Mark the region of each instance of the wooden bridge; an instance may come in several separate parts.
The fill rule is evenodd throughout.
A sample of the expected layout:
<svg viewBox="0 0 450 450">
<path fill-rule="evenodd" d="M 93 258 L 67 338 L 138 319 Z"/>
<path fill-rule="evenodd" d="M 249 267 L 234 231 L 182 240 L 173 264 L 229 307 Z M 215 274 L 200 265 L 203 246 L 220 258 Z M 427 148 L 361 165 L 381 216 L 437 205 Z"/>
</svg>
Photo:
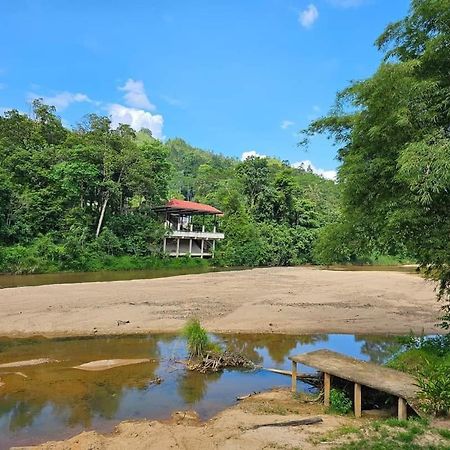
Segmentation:
<svg viewBox="0 0 450 450">
<path fill-rule="evenodd" d="M 364 386 L 393 395 L 398 398 L 398 419 L 407 419 L 407 405 L 420 415 L 417 405 L 417 393 L 418 389 L 412 376 L 402 372 L 353 358 L 328 350 L 319 350 L 289 357 L 292 362 L 292 391 L 297 392 L 297 362 L 316 369 L 324 373 L 324 406 L 330 406 L 330 391 L 333 377 L 340 378 L 354 383 L 354 407 L 355 417 L 361 417 L 361 387 Z"/>
</svg>

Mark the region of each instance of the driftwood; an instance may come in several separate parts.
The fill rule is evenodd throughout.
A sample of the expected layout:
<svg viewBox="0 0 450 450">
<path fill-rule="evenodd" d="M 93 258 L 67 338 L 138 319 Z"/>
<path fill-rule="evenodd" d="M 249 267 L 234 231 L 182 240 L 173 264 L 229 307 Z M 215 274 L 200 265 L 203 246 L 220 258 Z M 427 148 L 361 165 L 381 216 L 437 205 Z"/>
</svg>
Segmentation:
<svg viewBox="0 0 450 450">
<path fill-rule="evenodd" d="M 297 375 L 297 379 L 301 380 L 303 382 L 311 385 L 315 387 L 320 388 L 322 385 L 322 380 L 319 374 L 318 373 L 314 374 L 306 373 L 298 373 Z M 293 372 L 286 370 L 270 368 L 264 368 L 262 369 L 273 373 L 284 375 L 291 377 Z"/>
<path fill-rule="evenodd" d="M 251 397 L 254 395 L 256 395 L 260 393 L 261 392 L 259 392 L 253 391 L 255 392 L 242 396 L 236 398 L 237 401 L 241 401 Z"/>
<path fill-rule="evenodd" d="M 323 419 L 319 417 L 313 417 L 309 418 L 283 422 L 267 423 L 255 425 L 247 429 L 250 429 L 248 430 L 257 429 L 263 427 L 281 427 L 296 426 L 311 425 L 324 422 L 323 421 Z"/>
<path fill-rule="evenodd" d="M 196 370 L 202 373 L 215 372 L 231 367 L 237 368 L 237 367 L 241 368 L 254 369 L 256 365 L 250 360 L 241 354 L 224 351 L 226 352 L 207 352 L 202 358 L 189 360 L 186 367 L 190 370 Z"/>
</svg>

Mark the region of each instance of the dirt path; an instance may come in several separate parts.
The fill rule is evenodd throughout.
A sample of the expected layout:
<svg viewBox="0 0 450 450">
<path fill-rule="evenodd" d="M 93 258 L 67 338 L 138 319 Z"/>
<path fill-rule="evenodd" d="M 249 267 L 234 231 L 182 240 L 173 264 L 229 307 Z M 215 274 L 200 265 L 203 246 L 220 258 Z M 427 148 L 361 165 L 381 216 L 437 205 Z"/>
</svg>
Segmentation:
<svg viewBox="0 0 450 450">
<path fill-rule="evenodd" d="M 325 333 L 351 333 L 368 334 L 421 332 L 434 333 L 439 311 L 432 285 L 414 274 L 370 271 L 331 271 L 312 268 L 291 268 L 264 268 L 245 271 L 212 273 L 159 279 L 25 287 L 0 290 L 0 335 L 19 336 L 38 334 L 49 336 L 64 335 L 116 334 L 169 331 L 178 331 L 189 317 L 197 316 L 210 332 L 270 332 L 300 334 Z"/>
</svg>

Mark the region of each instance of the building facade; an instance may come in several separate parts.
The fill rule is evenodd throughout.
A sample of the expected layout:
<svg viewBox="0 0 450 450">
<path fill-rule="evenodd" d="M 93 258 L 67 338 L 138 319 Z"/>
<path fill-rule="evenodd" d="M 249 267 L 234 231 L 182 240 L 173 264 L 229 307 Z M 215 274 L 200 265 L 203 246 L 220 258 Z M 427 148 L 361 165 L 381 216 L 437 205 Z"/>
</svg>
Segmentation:
<svg viewBox="0 0 450 450">
<path fill-rule="evenodd" d="M 213 257 L 215 252 L 216 242 L 225 238 L 224 233 L 218 232 L 218 224 L 217 217 L 224 215 L 221 211 L 212 206 L 195 202 L 175 199 L 172 199 L 162 206 L 153 209 L 163 218 L 166 233 L 163 239 L 163 251 L 169 255 L 175 257 L 184 256 L 188 255 L 192 257 L 209 258 Z M 209 224 L 205 224 L 205 216 L 215 217 L 213 221 L 208 220 Z"/>
</svg>

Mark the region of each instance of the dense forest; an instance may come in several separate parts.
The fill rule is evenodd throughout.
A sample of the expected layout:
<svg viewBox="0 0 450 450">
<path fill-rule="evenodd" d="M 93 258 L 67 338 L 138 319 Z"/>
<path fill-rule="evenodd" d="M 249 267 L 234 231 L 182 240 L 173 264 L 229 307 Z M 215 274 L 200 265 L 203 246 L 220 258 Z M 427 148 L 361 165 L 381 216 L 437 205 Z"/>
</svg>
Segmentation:
<svg viewBox="0 0 450 450">
<path fill-rule="evenodd" d="M 252 158 L 242 161 L 192 147 L 179 138 L 162 142 L 153 138 L 148 130 L 135 131 L 125 124 L 113 129 L 107 117 L 88 115 L 74 130 L 64 127 L 54 108 L 36 100 L 31 117 L 13 110 L 0 117 L 0 271 L 18 273 L 72 270 L 126 269 L 200 263 L 193 260 L 168 261 L 162 253 L 161 238 L 164 231 L 152 208 L 162 204 L 169 198 L 181 198 L 213 204 L 225 213 L 219 225 L 227 236 L 218 248 L 215 264 L 235 266 L 284 265 L 315 262 L 313 247 L 320 228 L 338 219 L 338 189 L 336 184 L 315 174 L 308 168 L 292 168 L 288 162 L 269 158 Z"/>
</svg>

